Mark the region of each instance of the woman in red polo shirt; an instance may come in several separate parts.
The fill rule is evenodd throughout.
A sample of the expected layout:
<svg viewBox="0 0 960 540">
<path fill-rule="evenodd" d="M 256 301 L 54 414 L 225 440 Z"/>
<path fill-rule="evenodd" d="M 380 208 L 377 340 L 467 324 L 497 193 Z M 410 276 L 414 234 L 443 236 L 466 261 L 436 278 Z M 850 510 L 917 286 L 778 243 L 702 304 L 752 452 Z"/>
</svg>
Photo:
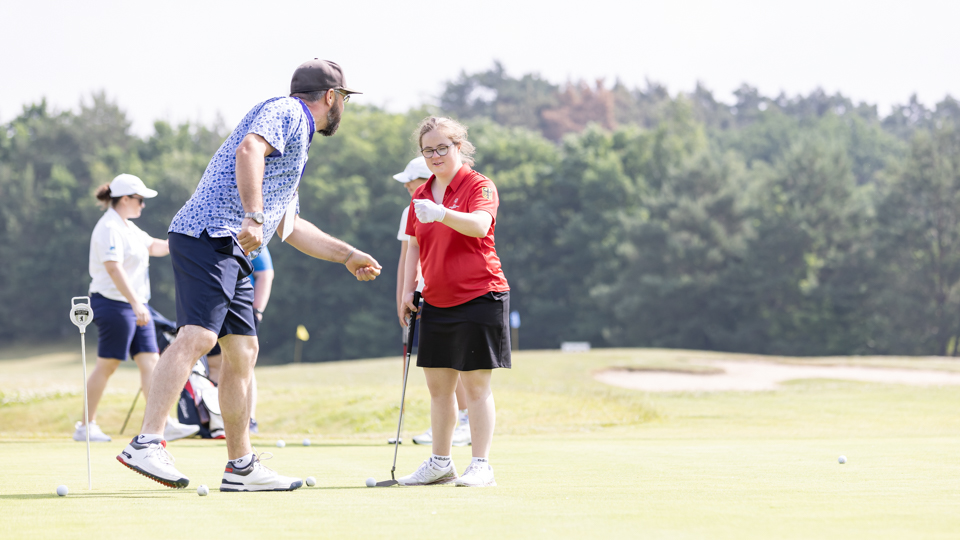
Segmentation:
<svg viewBox="0 0 960 540">
<path fill-rule="evenodd" d="M 403 292 L 406 313 L 417 311 L 413 298 L 419 259 L 426 285 L 424 289 L 417 366 L 423 367 L 431 398 L 431 425 L 433 433 L 433 455 L 412 474 L 398 479 L 401 485 L 425 485 L 455 482 L 459 486 L 495 486 L 493 471 L 488 460 L 495 424 L 495 406 L 490 383 L 493 368 L 511 368 L 509 323 L 509 287 L 494 247 L 495 220 L 499 201 L 496 188 L 491 180 L 472 170 L 474 147 L 466 138 L 467 128 L 448 118 L 427 117 L 415 132 L 420 149 L 433 176 L 415 192 L 409 211 L 406 232 L 410 236 Z M 458 376 L 466 391 L 472 440 L 473 460 L 460 477 L 451 458 L 452 436 L 457 423 L 457 402 L 455 398 Z"/>
</svg>

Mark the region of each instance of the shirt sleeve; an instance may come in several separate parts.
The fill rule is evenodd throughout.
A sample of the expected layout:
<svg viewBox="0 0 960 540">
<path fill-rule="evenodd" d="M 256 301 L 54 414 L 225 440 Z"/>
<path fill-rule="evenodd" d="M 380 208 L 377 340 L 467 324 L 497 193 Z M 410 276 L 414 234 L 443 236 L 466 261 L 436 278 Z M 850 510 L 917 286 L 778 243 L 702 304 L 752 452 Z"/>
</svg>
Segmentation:
<svg viewBox="0 0 960 540">
<path fill-rule="evenodd" d="M 400 226 L 398 231 L 397 238 L 400 241 L 409 241 L 409 236 L 406 232 L 408 217 L 409 207 L 403 210 L 401 214 Z"/>
<path fill-rule="evenodd" d="M 413 202 L 411 199 L 411 203 L 407 210 L 407 218 L 406 223 L 405 232 L 408 237 L 408 241 L 410 236 L 416 237 L 416 227 L 419 222 L 416 218 Z"/>
<path fill-rule="evenodd" d="M 491 214 L 495 224 L 499 202 L 499 198 L 497 190 L 493 182 L 484 177 L 472 189 L 469 209 L 471 213 L 478 210 L 484 210 Z"/>
<path fill-rule="evenodd" d="M 153 241 L 152 237 L 147 233 L 135 225 L 131 223 L 135 229 L 137 237 L 142 244 L 146 247 L 148 251 L 152 245 Z"/>
<path fill-rule="evenodd" d="M 263 137 L 276 151 L 279 155 L 283 155 L 287 143 L 296 133 L 302 119 L 303 111 L 295 99 L 280 98 L 265 103 L 253 119 L 247 133 L 255 133 Z"/>
<path fill-rule="evenodd" d="M 124 244 L 122 234 L 113 227 L 106 227 L 93 240 L 95 248 L 95 253 L 97 253 L 101 263 L 112 261 L 119 262 L 124 260 Z"/>
</svg>

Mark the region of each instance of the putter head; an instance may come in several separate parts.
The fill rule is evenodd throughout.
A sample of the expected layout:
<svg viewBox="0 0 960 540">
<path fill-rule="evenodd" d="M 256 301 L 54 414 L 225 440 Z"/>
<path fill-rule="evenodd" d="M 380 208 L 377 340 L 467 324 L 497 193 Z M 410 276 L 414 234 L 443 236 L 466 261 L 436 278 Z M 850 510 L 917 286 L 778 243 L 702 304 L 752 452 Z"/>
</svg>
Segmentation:
<svg viewBox="0 0 960 540">
<path fill-rule="evenodd" d="M 392 480 L 387 480 L 381 481 L 376 483 L 376 487 L 388 487 L 400 484 L 397 480 L 391 479 Z"/>
<path fill-rule="evenodd" d="M 89 297 L 84 296 L 82 297 L 76 297 L 72 298 L 70 316 L 71 320 L 79 329 L 81 333 L 85 333 L 85 328 L 89 323 L 93 321 L 93 311 L 89 304 Z"/>
</svg>

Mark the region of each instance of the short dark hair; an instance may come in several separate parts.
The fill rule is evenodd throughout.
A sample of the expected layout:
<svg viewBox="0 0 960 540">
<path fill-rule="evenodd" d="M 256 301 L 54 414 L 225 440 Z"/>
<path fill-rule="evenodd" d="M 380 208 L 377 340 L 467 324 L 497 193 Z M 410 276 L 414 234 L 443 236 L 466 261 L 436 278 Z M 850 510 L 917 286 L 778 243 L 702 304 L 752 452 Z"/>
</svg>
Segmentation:
<svg viewBox="0 0 960 540">
<path fill-rule="evenodd" d="M 322 90 L 308 92 L 292 93 L 289 97 L 294 97 L 302 99 L 303 101 L 311 103 L 321 101 L 324 97 L 324 96 L 330 89 Z"/>
</svg>

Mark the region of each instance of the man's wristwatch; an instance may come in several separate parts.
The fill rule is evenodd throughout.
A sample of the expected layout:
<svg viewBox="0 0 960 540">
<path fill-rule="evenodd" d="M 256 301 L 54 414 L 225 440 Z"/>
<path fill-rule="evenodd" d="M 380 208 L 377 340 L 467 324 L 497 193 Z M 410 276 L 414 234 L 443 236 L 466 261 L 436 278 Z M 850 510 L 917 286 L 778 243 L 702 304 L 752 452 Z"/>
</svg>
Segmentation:
<svg viewBox="0 0 960 540">
<path fill-rule="evenodd" d="M 250 218 L 257 223 L 261 225 L 264 223 L 265 219 L 263 212 L 257 211 L 259 212 L 249 212 L 244 214 L 244 218 Z"/>
<path fill-rule="evenodd" d="M 254 309 L 255 313 L 260 315 L 262 318 L 264 311 L 256 308 L 255 308 Z"/>
</svg>

